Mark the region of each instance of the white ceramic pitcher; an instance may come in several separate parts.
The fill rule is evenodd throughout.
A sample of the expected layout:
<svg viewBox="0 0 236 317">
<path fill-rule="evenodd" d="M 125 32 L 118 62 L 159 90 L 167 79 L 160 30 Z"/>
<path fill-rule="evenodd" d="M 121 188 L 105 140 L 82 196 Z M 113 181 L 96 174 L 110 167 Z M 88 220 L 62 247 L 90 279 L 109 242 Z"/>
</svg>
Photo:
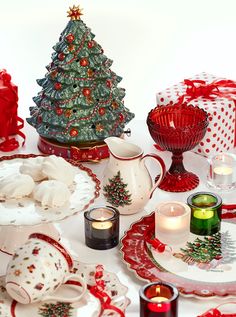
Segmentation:
<svg viewBox="0 0 236 317">
<path fill-rule="evenodd" d="M 120 138 L 114 137 L 110 137 L 104 140 L 109 147 L 110 157 L 107 167 L 105 168 L 103 182 L 103 191 L 108 203 L 117 208 L 121 214 L 132 214 L 141 211 L 151 197 L 153 192 L 157 187 L 165 172 L 165 165 L 163 160 L 158 156 L 154 154 L 148 154 L 143 156 L 143 152 L 141 148 Z M 158 181 L 153 185 L 152 179 L 145 165 L 145 158 L 151 158 L 156 160 L 160 167 L 160 176 Z"/>
</svg>

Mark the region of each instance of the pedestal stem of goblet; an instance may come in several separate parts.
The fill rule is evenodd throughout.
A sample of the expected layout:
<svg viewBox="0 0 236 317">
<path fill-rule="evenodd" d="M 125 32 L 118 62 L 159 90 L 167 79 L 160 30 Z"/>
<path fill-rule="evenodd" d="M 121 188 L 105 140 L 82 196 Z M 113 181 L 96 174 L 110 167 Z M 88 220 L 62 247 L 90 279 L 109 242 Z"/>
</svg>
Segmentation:
<svg viewBox="0 0 236 317">
<path fill-rule="evenodd" d="M 183 164 L 183 154 L 181 153 L 173 153 L 172 158 L 172 163 L 169 169 L 169 173 L 172 174 L 181 174 L 186 172 L 186 171 Z"/>
</svg>

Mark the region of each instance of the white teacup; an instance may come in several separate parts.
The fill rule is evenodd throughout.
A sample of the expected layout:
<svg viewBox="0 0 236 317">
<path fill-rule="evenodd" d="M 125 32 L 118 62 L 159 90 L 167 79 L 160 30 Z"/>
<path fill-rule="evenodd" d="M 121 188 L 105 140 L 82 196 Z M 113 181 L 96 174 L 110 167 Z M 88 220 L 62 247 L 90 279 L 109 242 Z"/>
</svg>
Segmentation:
<svg viewBox="0 0 236 317">
<path fill-rule="evenodd" d="M 6 275 L 6 288 L 9 295 L 17 301 L 23 304 L 28 304 L 34 302 L 45 300 L 54 300 L 62 302 L 75 302 L 80 300 L 84 296 L 87 289 L 87 283 L 78 275 L 69 273 L 73 266 L 73 261 L 67 250 L 58 242 L 49 236 L 39 233 L 33 233 L 30 236 L 28 241 L 18 249 L 16 251 L 8 265 Z M 61 285 L 66 283 L 69 280 L 71 280 L 79 282 L 78 290 L 79 294 L 77 297 L 62 298 L 52 295 Z"/>
</svg>

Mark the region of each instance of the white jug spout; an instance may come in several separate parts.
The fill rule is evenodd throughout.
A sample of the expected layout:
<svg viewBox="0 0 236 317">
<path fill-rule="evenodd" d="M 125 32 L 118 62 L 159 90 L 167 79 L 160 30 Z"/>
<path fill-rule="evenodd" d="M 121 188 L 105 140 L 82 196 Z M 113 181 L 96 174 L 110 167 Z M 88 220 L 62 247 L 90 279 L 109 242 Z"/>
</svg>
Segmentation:
<svg viewBox="0 0 236 317">
<path fill-rule="evenodd" d="M 114 156 L 120 158 L 134 158 L 138 156 L 142 155 L 143 151 L 142 150 L 140 147 L 134 144 L 128 142 L 121 138 L 115 137 L 109 137 L 104 140 L 104 141 L 108 146 L 110 153 Z"/>
</svg>

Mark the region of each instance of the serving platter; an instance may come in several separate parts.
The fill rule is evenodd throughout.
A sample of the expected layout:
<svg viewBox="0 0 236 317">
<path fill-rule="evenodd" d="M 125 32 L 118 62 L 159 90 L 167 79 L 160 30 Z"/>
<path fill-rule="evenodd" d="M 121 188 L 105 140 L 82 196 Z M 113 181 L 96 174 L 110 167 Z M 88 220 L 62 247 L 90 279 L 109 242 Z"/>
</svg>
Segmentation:
<svg viewBox="0 0 236 317">
<path fill-rule="evenodd" d="M 38 202 L 34 200 L 31 196 L 18 199 L 0 199 L 0 226 L 17 226 L 36 225 L 40 224 L 60 221 L 77 213 L 88 208 L 89 205 L 93 203 L 95 199 L 99 196 L 100 182 L 90 169 L 77 162 L 72 160 L 67 161 L 73 166 L 76 171 L 74 179 L 73 185 L 69 187 L 71 194 L 70 200 L 66 204 L 61 207 L 57 207 L 53 208 L 49 207 L 44 207 Z M 28 155 L 17 155 L 4 157 L 0 158 L 0 180 L 12 174 L 19 173 L 19 169 L 25 159 L 35 157 L 37 155 L 30 154 Z"/>
<path fill-rule="evenodd" d="M 155 218 L 153 213 L 132 224 L 130 228 L 125 234 L 121 241 L 121 250 L 124 262 L 127 264 L 129 269 L 133 271 L 139 279 L 151 282 L 156 281 L 165 281 L 175 284 L 181 295 L 188 297 L 207 298 L 231 296 L 236 296 L 236 228 L 234 222 L 223 221 L 221 225 L 221 232 L 211 237 L 198 236 L 190 234 L 188 241 L 181 245 L 172 246 L 162 253 L 157 252 L 150 244 L 145 241 L 146 236 L 154 236 Z"/>
<path fill-rule="evenodd" d="M 10 298 L 5 289 L 5 276 L 0 277 L 0 316 L 9 317 L 23 317 L 27 316 L 42 317 L 63 317 L 67 316 L 74 317 L 80 316 L 93 317 L 124 317 L 126 308 L 130 304 L 130 300 L 126 296 L 128 288 L 122 284 L 120 282 L 116 274 L 103 270 L 103 275 L 101 279 L 104 281 L 105 288 L 102 293 L 106 294 L 110 301 L 110 305 L 104 305 L 100 299 L 92 294 L 89 290 L 96 284 L 95 273 L 99 265 L 94 264 L 90 264 L 74 261 L 74 265 L 72 272 L 80 275 L 87 281 L 88 289 L 86 296 L 78 302 L 74 303 L 66 303 L 50 301 L 40 302 L 26 305 L 18 303 Z M 69 294 L 74 295 L 73 285 L 71 285 L 71 289 L 67 286 L 66 290 L 62 287 L 56 292 L 60 296 L 64 296 L 68 297 Z"/>
<path fill-rule="evenodd" d="M 52 208 L 48 207 L 44 207 L 31 196 L 18 199 L 0 199 L 0 251 L 9 254 L 13 254 L 15 249 L 26 241 L 29 235 L 34 232 L 39 232 L 47 234 L 49 232 L 52 237 L 57 240 L 61 237 L 53 223 L 56 223 L 87 209 L 92 204 L 99 195 L 100 191 L 100 182 L 95 174 L 91 170 L 80 163 L 72 160 L 66 160 L 72 165 L 76 172 L 73 183 L 69 188 L 71 192 L 71 196 L 69 201 L 61 207 Z M 19 169 L 24 160 L 39 156 L 32 154 L 19 154 L 11 156 L 4 156 L 0 158 L 0 180 L 12 174 L 19 173 Z"/>
</svg>

